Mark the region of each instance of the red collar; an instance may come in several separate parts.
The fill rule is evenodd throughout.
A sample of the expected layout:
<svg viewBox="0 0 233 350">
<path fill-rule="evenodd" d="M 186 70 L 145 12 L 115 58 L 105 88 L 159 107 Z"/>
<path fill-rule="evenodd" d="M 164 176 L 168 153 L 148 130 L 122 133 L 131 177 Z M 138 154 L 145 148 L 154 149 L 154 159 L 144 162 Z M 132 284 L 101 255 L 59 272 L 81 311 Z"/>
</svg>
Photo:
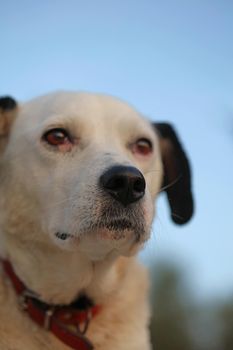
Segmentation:
<svg viewBox="0 0 233 350">
<path fill-rule="evenodd" d="M 89 323 L 94 316 L 100 312 L 100 305 L 93 305 L 89 300 L 84 297 L 80 299 L 68 306 L 61 306 L 57 305 L 55 306 L 47 304 L 37 299 L 35 294 L 26 288 L 22 281 L 18 278 L 14 271 L 10 262 L 5 260 L 2 261 L 5 272 L 10 279 L 19 297 L 20 304 L 22 308 L 30 317 L 33 321 L 45 329 L 51 332 L 65 344 L 76 350 L 90 350 L 95 349 L 91 343 L 85 336 Z M 84 303 L 86 305 L 79 305 Z"/>
</svg>

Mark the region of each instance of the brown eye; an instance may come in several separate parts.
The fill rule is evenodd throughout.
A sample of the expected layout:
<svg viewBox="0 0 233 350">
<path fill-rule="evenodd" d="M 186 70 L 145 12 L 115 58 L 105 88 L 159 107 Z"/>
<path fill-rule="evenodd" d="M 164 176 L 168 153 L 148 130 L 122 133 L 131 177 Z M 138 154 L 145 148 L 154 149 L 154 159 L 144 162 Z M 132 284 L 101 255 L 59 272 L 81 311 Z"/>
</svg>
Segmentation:
<svg viewBox="0 0 233 350">
<path fill-rule="evenodd" d="M 153 150 L 152 142 L 149 140 L 145 138 L 141 138 L 140 140 L 139 138 L 133 146 L 132 149 L 133 153 L 136 153 L 145 156 L 149 155 Z"/>
<path fill-rule="evenodd" d="M 58 128 L 54 129 L 52 129 L 48 131 L 44 134 L 43 139 L 49 144 L 53 146 L 57 146 L 70 144 L 71 142 L 70 136 L 66 130 Z"/>
</svg>

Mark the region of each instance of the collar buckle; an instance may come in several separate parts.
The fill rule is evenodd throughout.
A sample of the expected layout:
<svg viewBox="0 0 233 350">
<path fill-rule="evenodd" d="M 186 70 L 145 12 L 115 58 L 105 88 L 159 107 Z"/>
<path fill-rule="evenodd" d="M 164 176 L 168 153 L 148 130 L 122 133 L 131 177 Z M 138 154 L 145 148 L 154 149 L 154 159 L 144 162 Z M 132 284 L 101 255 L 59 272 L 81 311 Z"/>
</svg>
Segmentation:
<svg viewBox="0 0 233 350">
<path fill-rule="evenodd" d="M 90 308 L 89 307 L 87 311 L 87 315 L 86 319 L 83 324 L 83 325 L 82 329 L 79 324 L 78 329 L 78 331 L 83 335 L 85 335 L 86 331 L 87 332 L 89 325 L 90 322 L 92 318 L 92 312 Z"/>
<path fill-rule="evenodd" d="M 22 311 L 27 311 L 28 307 L 28 299 L 30 298 L 33 299 L 31 300 L 36 299 L 36 295 L 32 292 L 30 290 L 26 290 L 26 288 L 19 296 L 19 305 Z M 55 312 L 56 308 L 55 306 L 51 306 L 45 311 L 45 315 L 43 324 L 43 328 L 48 331 L 50 329 L 51 321 L 52 318 Z"/>
<path fill-rule="evenodd" d="M 48 331 L 50 328 L 51 324 L 51 320 L 54 314 L 56 307 L 54 306 L 52 306 L 46 310 L 45 315 L 44 322 L 44 326 L 43 324 L 44 329 Z"/>
</svg>

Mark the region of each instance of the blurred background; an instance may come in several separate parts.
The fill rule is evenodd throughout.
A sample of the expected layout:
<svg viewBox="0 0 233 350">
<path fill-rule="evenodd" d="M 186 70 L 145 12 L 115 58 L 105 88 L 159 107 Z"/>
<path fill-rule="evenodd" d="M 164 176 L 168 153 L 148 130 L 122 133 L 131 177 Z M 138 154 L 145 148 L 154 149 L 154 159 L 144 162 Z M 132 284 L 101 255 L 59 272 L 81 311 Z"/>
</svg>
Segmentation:
<svg viewBox="0 0 233 350">
<path fill-rule="evenodd" d="M 151 326 L 152 340 L 158 350 L 233 350 L 233 229 L 232 225 L 233 171 L 233 10 L 233 2 L 229 0 L 118 0 L 92 0 L 12 1 L 0 1 L 0 95 L 10 94 L 20 101 L 54 90 L 82 90 L 102 92 L 117 96 L 129 102 L 151 120 L 171 122 L 175 125 L 190 158 L 193 172 L 193 188 L 196 204 L 195 215 L 190 223 L 181 228 L 171 223 L 165 197 L 161 196 L 157 202 L 158 214 L 153 226 L 152 237 L 139 258 L 150 268 L 152 282 L 151 301 L 153 318 Z"/>
</svg>

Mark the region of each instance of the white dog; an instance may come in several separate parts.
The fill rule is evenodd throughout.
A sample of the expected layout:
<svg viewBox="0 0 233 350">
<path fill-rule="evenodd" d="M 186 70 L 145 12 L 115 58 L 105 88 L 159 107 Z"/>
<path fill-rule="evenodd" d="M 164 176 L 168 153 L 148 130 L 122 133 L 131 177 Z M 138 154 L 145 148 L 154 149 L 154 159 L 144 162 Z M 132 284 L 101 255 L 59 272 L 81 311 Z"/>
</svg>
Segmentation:
<svg viewBox="0 0 233 350">
<path fill-rule="evenodd" d="M 151 124 L 126 103 L 112 97 L 98 94 L 60 92 L 44 96 L 18 106 L 12 98 L 0 98 L 0 149 L 1 153 L 0 168 L 0 236 L 1 240 L 0 307 L 0 350 L 63 350 L 67 349 L 88 350 L 151 350 L 148 327 L 150 313 L 147 299 L 148 279 L 146 271 L 133 257 L 148 239 L 154 214 L 154 202 L 157 195 L 163 188 L 167 192 L 173 220 L 179 224 L 185 223 L 192 215 L 193 207 L 190 189 L 190 172 L 187 159 L 172 127 L 167 124 Z"/>
</svg>

